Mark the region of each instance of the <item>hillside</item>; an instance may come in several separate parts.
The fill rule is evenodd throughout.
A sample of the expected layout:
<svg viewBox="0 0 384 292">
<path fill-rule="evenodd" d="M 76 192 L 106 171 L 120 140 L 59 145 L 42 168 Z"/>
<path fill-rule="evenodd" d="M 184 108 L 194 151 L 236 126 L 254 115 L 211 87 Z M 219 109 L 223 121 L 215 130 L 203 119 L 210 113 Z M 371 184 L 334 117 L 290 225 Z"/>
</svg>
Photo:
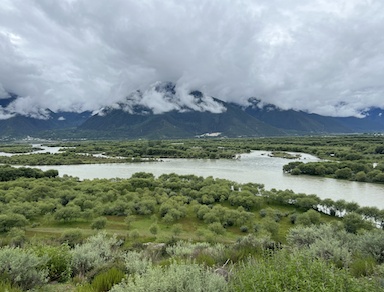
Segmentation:
<svg viewBox="0 0 384 292">
<path fill-rule="evenodd" d="M 377 108 L 368 109 L 362 113 L 365 118 L 349 117 L 331 117 L 290 109 L 284 110 L 270 104 L 262 105 L 260 100 L 254 99 L 249 99 L 249 105 L 245 107 L 237 104 L 225 102 L 196 90 L 182 96 L 177 94 L 173 82 L 158 82 L 144 92 L 138 91 L 129 94 L 123 100 L 105 107 L 92 115 L 89 111 L 79 113 L 71 112 L 54 112 L 48 109 L 41 109 L 37 115 L 23 116 L 12 111 L 12 104 L 18 97 L 12 93 L 9 98 L 0 100 L 0 137 L 14 137 L 35 136 L 47 138 L 93 138 L 128 139 L 145 138 L 152 139 L 185 138 L 204 136 L 239 137 L 282 136 L 287 135 L 313 135 L 351 133 L 368 133 L 384 131 L 384 110 Z"/>
</svg>

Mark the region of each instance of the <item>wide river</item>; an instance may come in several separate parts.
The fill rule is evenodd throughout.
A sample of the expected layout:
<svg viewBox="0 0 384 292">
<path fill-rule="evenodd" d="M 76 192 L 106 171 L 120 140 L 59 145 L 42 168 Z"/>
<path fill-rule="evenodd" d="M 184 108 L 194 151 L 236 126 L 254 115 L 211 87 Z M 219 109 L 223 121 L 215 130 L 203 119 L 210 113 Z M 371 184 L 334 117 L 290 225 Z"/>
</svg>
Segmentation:
<svg viewBox="0 0 384 292">
<path fill-rule="evenodd" d="M 126 163 L 116 164 L 75 165 L 63 166 L 39 166 L 44 170 L 55 168 L 59 171 L 60 176 L 67 175 L 73 176 L 83 179 L 106 178 L 129 178 L 133 173 L 140 172 L 148 172 L 152 173 L 156 176 L 167 173 L 188 174 L 193 174 L 206 177 L 211 176 L 218 178 L 223 178 L 242 183 L 252 182 L 264 184 L 266 189 L 274 188 L 283 190 L 288 189 L 298 193 L 315 194 L 322 198 L 330 198 L 334 200 L 343 199 L 347 201 L 355 201 L 361 206 L 375 206 L 384 210 L 384 184 L 377 184 L 346 181 L 326 178 L 306 176 L 292 176 L 288 174 L 284 174 L 282 170 L 283 165 L 291 161 L 287 159 L 270 157 L 268 156 L 269 152 L 261 151 L 253 151 L 252 153 L 246 154 L 242 154 L 240 160 L 212 160 L 190 159 L 165 159 L 160 162 Z M 315 157 L 307 154 L 302 154 L 300 160 L 306 162 L 320 160 Z"/>
</svg>

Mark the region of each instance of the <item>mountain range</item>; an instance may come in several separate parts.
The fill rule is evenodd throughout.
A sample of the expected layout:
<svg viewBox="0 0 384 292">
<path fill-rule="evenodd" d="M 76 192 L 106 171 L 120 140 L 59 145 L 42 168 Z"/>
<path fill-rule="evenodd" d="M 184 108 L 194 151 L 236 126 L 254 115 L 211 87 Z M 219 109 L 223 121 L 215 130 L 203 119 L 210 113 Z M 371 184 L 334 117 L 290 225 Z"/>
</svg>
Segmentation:
<svg viewBox="0 0 384 292">
<path fill-rule="evenodd" d="M 123 100 L 108 107 L 103 108 L 94 113 L 87 111 L 79 113 L 71 112 L 54 112 L 47 109 L 42 109 L 46 115 L 44 119 L 12 113 L 8 111 L 8 106 L 19 97 L 12 95 L 6 99 L 0 99 L 0 113 L 7 114 L 10 118 L 0 120 L 0 137 L 4 138 L 32 136 L 46 138 L 97 138 L 130 139 L 139 138 L 158 139 L 214 136 L 227 137 L 249 137 L 295 135 L 315 135 L 328 134 L 384 132 L 384 110 L 377 108 L 372 108 L 362 113 L 364 118 L 350 117 L 332 117 L 292 110 L 284 110 L 270 104 L 263 106 L 260 100 L 253 98 L 249 99 L 249 105 L 245 106 L 226 102 L 206 95 L 200 91 L 189 92 L 184 100 L 177 95 L 173 84 L 169 82 L 155 84 L 151 90 L 159 96 L 168 109 L 161 111 L 143 102 L 145 93 L 138 91 L 130 94 Z"/>
</svg>

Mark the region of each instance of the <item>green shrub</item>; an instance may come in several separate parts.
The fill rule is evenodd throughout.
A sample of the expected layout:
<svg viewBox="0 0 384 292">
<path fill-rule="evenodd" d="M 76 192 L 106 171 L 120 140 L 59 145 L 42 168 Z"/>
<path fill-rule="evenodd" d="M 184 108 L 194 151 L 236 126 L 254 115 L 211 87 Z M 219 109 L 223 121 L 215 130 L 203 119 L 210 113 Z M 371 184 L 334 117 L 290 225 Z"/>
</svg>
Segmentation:
<svg viewBox="0 0 384 292">
<path fill-rule="evenodd" d="M 384 230 L 373 230 L 371 231 L 366 231 L 358 235 L 353 246 L 354 250 L 359 254 L 361 254 L 368 258 L 373 257 L 377 263 L 381 264 L 384 263 L 384 252 L 383 254 L 384 246 Z"/>
<path fill-rule="evenodd" d="M 270 218 L 267 218 L 263 220 L 263 227 L 266 231 L 270 232 L 272 236 L 276 236 L 278 234 L 279 228 L 279 224 Z"/>
<path fill-rule="evenodd" d="M 334 292 L 347 291 L 353 291 L 370 292 L 383 291 L 378 283 L 364 279 L 356 279 L 344 269 L 340 269 L 329 263 L 320 259 L 316 259 L 299 252 L 291 253 L 288 249 L 270 254 L 268 253 L 257 259 L 250 259 L 243 263 L 238 265 L 233 272 L 229 285 L 230 291 L 271 291 L 275 292 L 292 291 L 330 291 Z"/>
<path fill-rule="evenodd" d="M 349 267 L 351 274 L 355 277 L 361 277 L 372 276 L 374 273 L 376 265 L 376 261 L 375 260 L 372 256 L 370 257 L 366 257 L 356 256 L 351 263 Z"/>
<path fill-rule="evenodd" d="M 213 222 L 215 223 L 212 223 L 208 225 L 208 229 L 216 234 L 220 235 L 224 234 L 226 230 L 225 229 L 222 225 L 222 224 L 218 222 Z"/>
<path fill-rule="evenodd" d="M 289 218 L 291 223 L 294 224 L 296 223 L 297 217 L 298 216 L 297 213 L 293 213 L 295 214 L 291 214 Z"/>
<path fill-rule="evenodd" d="M 22 290 L 17 287 L 10 285 L 12 284 L 8 281 L 1 281 L 0 279 L 0 291 L 9 292 L 22 292 Z"/>
<path fill-rule="evenodd" d="M 149 229 L 149 230 L 151 234 L 156 236 L 157 232 L 158 234 L 158 229 L 159 229 L 157 224 L 155 223 L 151 225 Z"/>
<path fill-rule="evenodd" d="M 11 213 L 9 214 L 0 214 L 0 232 L 6 232 L 10 230 L 11 228 L 16 227 L 23 227 L 27 225 L 28 223 L 28 221 L 25 216 L 20 214 Z"/>
<path fill-rule="evenodd" d="M 150 291 L 165 292 L 176 292 L 180 291 L 191 292 L 197 291 L 216 292 L 223 292 L 227 291 L 227 284 L 224 277 L 214 273 L 200 265 L 188 262 L 182 263 L 176 263 L 174 262 L 169 265 L 162 267 L 158 266 L 154 266 L 145 273 L 141 275 L 136 274 L 128 277 L 127 280 L 120 284 L 114 286 L 111 290 L 111 292 L 146 292 Z"/>
<path fill-rule="evenodd" d="M 25 243 L 27 240 L 27 238 L 23 229 L 17 228 L 13 228 L 8 232 L 7 236 L 9 239 L 9 245 L 15 247 L 22 247 Z"/>
<path fill-rule="evenodd" d="M 262 208 L 259 212 L 259 213 L 262 218 L 266 217 L 268 213 L 267 214 L 267 210 L 263 209 Z"/>
<path fill-rule="evenodd" d="M 195 258 L 197 264 L 202 264 L 206 266 L 215 266 L 217 263 L 215 258 L 210 254 L 205 252 L 200 252 Z"/>
<path fill-rule="evenodd" d="M 142 253 L 134 251 L 130 251 L 123 255 L 123 257 L 125 266 L 127 274 L 133 274 L 137 273 L 138 274 L 142 274 L 146 272 L 148 268 L 152 267 L 152 262 Z"/>
<path fill-rule="evenodd" d="M 116 236 L 111 237 L 107 237 L 106 233 L 100 233 L 87 239 L 85 243 L 81 245 L 76 245 L 74 249 L 70 251 L 72 256 L 71 262 L 71 266 L 73 270 L 76 274 L 84 276 L 86 272 L 87 272 L 96 267 L 107 263 L 111 261 L 115 258 L 116 254 L 116 248 L 119 244 Z"/>
<path fill-rule="evenodd" d="M 240 227 L 240 231 L 244 233 L 247 233 L 249 229 L 248 226 L 243 225 L 243 226 Z"/>
<path fill-rule="evenodd" d="M 99 229 L 104 229 L 106 225 L 107 221 L 107 218 L 103 217 L 99 217 L 97 218 L 92 221 L 91 228 L 94 229 L 101 230 Z"/>
<path fill-rule="evenodd" d="M 60 243 L 67 244 L 71 247 L 73 248 L 76 245 L 82 243 L 83 239 L 83 234 L 80 229 L 72 229 L 74 230 L 70 230 L 64 231 L 59 239 Z"/>
<path fill-rule="evenodd" d="M 94 291 L 100 292 L 109 291 L 113 286 L 113 285 L 117 284 L 121 282 L 125 275 L 122 271 L 116 268 L 111 268 L 111 269 L 107 271 L 96 276 L 93 280 L 91 284 L 92 288 L 93 287 Z"/>
<path fill-rule="evenodd" d="M 17 285 L 25 290 L 30 289 L 36 286 L 41 285 L 46 282 L 47 278 L 48 271 L 44 268 L 46 263 L 46 258 L 39 257 L 34 253 L 30 250 L 25 250 L 18 248 L 6 247 L 0 248 L 0 274 L 2 279 L 9 282 L 13 285 Z"/>
<path fill-rule="evenodd" d="M 72 272 L 71 267 L 71 258 L 70 249 L 68 245 L 64 244 L 60 246 L 33 246 L 33 250 L 38 256 L 47 258 L 47 263 L 46 261 L 45 266 L 48 271 L 48 276 L 51 281 L 55 281 L 64 282 L 69 280 Z"/>
</svg>

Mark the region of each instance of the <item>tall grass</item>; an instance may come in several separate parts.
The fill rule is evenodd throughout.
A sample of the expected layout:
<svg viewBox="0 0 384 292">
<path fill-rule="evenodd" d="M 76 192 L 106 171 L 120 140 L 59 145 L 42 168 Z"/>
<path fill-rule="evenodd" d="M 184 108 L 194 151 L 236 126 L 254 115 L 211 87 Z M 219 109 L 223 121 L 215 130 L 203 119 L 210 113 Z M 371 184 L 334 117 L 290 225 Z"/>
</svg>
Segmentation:
<svg viewBox="0 0 384 292">
<path fill-rule="evenodd" d="M 370 281 L 362 278 L 358 279 L 354 278 L 346 269 L 340 269 L 329 263 L 323 260 L 311 258 L 304 253 L 296 252 L 291 254 L 287 249 L 273 253 L 265 253 L 261 258 L 251 258 L 243 263 L 239 264 L 233 272 L 230 288 L 231 291 L 269 291 L 273 292 L 294 291 L 306 291 L 311 292 L 326 291 L 334 292 L 351 291 L 371 292 L 384 291 L 384 289 L 379 287 L 375 281 Z"/>
</svg>

